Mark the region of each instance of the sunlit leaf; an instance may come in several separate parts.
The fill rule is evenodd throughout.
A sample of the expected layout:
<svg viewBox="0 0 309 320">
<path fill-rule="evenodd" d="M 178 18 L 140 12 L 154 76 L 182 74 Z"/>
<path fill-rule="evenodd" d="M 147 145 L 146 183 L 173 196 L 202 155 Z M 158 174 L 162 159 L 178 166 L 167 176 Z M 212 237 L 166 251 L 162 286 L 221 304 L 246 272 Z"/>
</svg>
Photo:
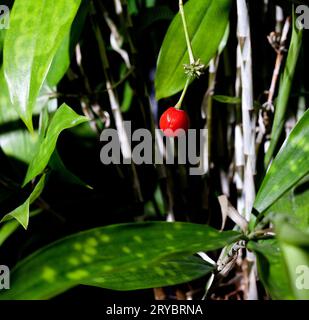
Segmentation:
<svg viewBox="0 0 309 320">
<path fill-rule="evenodd" d="M 54 58 L 50 67 L 50 69 L 47 76 L 47 81 L 49 85 L 53 86 L 57 85 L 64 75 L 69 67 L 70 63 L 70 32 L 67 32 Z"/>
<path fill-rule="evenodd" d="M 52 87 L 57 85 L 63 77 L 67 71 L 69 67 L 72 55 L 84 26 L 85 21 L 89 10 L 89 2 L 83 1 L 81 4 L 73 22 L 71 28 L 64 37 L 54 57 L 47 76 L 47 81 L 48 85 Z"/>
<path fill-rule="evenodd" d="M 80 4 L 80 0 L 69 0 L 65 1 L 59 0 L 15 0 L 10 17 L 10 28 L 7 30 L 4 43 L 4 74 L 7 81 L 11 99 L 15 109 L 30 131 L 33 131 L 32 118 L 32 113 L 40 90 L 45 80 L 52 61 L 56 52 L 68 31 Z"/>
<path fill-rule="evenodd" d="M 30 134 L 28 130 L 19 124 L 19 116 L 13 107 L 11 103 L 6 83 L 4 79 L 3 70 L 1 67 L 0 72 L 0 129 L 0 145 L 4 153 L 8 156 L 21 161 L 28 163 L 36 150 L 38 139 L 37 131 Z M 33 113 L 38 115 L 45 106 L 52 111 L 57 105 L 56 100 L 49 100 L 48 95 L 50 92 L 50 88 L 45 85 L 43 85 Z"/>
</svg>

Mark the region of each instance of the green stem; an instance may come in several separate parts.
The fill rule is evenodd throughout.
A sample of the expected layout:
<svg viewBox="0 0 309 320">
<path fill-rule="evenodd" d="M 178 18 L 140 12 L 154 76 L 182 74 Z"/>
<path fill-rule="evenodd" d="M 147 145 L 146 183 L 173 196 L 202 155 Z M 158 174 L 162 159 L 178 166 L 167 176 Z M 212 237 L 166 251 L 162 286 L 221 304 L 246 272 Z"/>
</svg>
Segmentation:
<svg viewBox="0 0 309 320">
<path fill-rule="evenodd" d="M 183 100 L 187 91 L 188 87 L 190 83 L 191 77 L 188 77 L 184 88 L 181 95 L 179 100 L 175 106 L 176 109 L 180 109 L 182 105 Z"/>
<path fill-rule="evenodd" d="M 183 5 L 183 1 L 181 0 L 179 0 L 179 10 L 182 20 L 187 46 L 190 62 L 190 64 L 194 64 L 195 61 L 192 48 L 188 31 L 185 15 Z"/>
</svg>

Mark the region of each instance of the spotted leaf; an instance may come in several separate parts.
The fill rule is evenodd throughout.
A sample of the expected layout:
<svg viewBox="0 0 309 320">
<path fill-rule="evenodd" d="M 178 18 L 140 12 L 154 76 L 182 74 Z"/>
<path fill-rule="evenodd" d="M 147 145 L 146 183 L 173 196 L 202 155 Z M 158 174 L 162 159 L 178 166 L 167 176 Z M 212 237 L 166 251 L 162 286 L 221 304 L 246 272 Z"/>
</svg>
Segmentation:
<svg viewBox="0 0 309 320">
<path fill-rule="evenodd" d="M 255 209 L 259 212 L 262 213 L 285 194 L 289 190 L 293 187 L 304 177 L 308 175 L 309 171 L 309 165 L 308 161 L 309 157 L 309 145 L 308 141 L 309 135 L 309 111 L 308 109 L 291 132 L 270 167 L 263 181 L 256 198 L 254 205 Z"/>
<path fill-rule="evenodd" d="M 88 284 L 111 288 L 119 289 L 124 285 L 124 280 L 129 280 L 124 289 L 138 289 L 156 285 L 169 285 L 187 281 L 203 275 L 213 269 L 207 263 L 202 267 L 202 262 L 189 256 L 200 251 L 209 251 L 218 249 L 243 237 L 240 233 L 233 231 L 220 232 L 208 226 L 188 223 L 147 222 L 115 225 L 88 230 L 62 239 L 38 251 L 22 261 L 12 270 L 11 279 L 11 290 L 0 291 L 0 299 L 48 299 L 79 284 Z M 196 271 L 190 270 L 196 268 Z"/>
<path fill-rule="evenodd" d="M 30 131 L 33 131 L 32 118 L 32 112 L 36 102 L 37 97 L 46 77 L 53 59 L 64 38 L 68 33 L 69 29 L 79 7 L 80 0 L 68 0 L 64 1 L 60 0 L 15 0 L 10 17 L 10 28 L 7 30 L 4 42 L 4 72 L 13 105 L 15 109 Z"/>
</svg>

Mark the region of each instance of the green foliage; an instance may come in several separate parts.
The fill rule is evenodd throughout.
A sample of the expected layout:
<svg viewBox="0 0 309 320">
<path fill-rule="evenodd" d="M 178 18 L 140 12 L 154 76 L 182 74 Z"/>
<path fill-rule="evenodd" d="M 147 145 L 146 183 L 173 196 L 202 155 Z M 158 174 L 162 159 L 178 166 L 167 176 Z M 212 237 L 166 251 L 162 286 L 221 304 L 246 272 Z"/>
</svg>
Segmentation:
<svg viewBox="0 0 309 320">
<path fill-rule="evenodd" d="M 56 112 L 53 117 L 47 130 L 46 135 L 40 144 L 37 151 L 33 156 L 32 161 L 30 162 L 28 170 L 24 181 L 24 185 L 25 185 L 43 171 L 47 165 L 55 149 L 58 137 L 63 130 L 76 126 L 89 120 L 86 117 L 78 115 L 69 107 L 64 103 Z"/>
<path fill-rule="evenodd" d="M 309 135 L 309 109 L 299 121 L 292 131 L 271 165 L 263 181 L 255 200 L 254 207 L 258 212 L 262 213 L 289 190 L 294 186 L 305 176 L 309 173 L 309 167 L 308 163 L 309 153 L 309 147 L 307 142 L 307 138 Z"/>
<path fill-rule="evenodd" d="M 22 161 L 28 163 L 33 154 L 36 150 L 39 138 L 36 131 L 31 134 L 26 130 L 17 125 L 19 119 L 19 115 L 14 109 L 11 103 L 7 85 L 4 78 L 3 70 L 1 67 L 0 72 L 0 125 L 6 126 L 7 130 L 0 132 L 0 145 L 3 151 L 6 155 Z M 57 100 L 49 100 L 48 94 L 51 92 L 48 86 L 44 84 L 41 90 L 39 97 L 36 102 L 36 105 L 34 109 L 34 114 L 39 114 L 44 109 L 54 110 L 57 105 Z"/>
<path fill-rule="evenodd" d="M 124 88 L 123 99 L 121 105 L 121 111 L 123 112 L 127 112 L 130 108 L 132 103 L 133 95 L 133 90 L 131 88 L 129 83 L 127 82 L 126 81 Z"/>
<path fill-rule="evenodd" d="M 276 105 L 274 121 L 272 129 L 270 145 L 266 154 L 264 161 L 266 168 L 270 162 L 274 152 L 277 145 L 284 126 L 285 119 L 294 76 L 295 70 L 299 55 L 302 43 L 302 37 L 303 31 L 296 27 L 295 18 L 293 14 L 293 26 L 292 37 L 289 49 L 286 63 L 283 75 L 280 82 L 278 97 L 276 101 Z"/>
<path fill-rule="evenodd" d="M 0 64 L 2 64 L 2 54 L 3 46 L 4 42 L 5 34 L 6 29 L 0 29 Z"/>
<path fill-rule="evenodd" d="M 77 176 L 69 170 L 66 167 L 58 153 L 56 149 L 52 155 L 50 159 L 48 164 L 50 168 L 56 172 L 61 177 L 59 178 L 67 183 L 69 183 L 76 184 L 90 189 L 94 189 L 92 187 L 87 184 L 83 181 Z"/>
<path fill-rule="evenodd" d="M 228 22 L 230 7 L 232 2 L 228 0 L 190 0 L 184 7 L 187 23 L 189 27 L 189 33 L 192 44 L 193 51 L 196 59 L 200 58 L 202 63 L 207 65 L 217 52 L 223 37 L 226 33 Z M 189 63 L 187 48 L 180 15 L 178 13 L 173 20 L 167 32 L 162 45 L 157 64 L 157 70 L 155 79 L 156 97 L 158 100 L 172 95 L 178 92 L 184 88 L 186 81 L 186 77 L 184 72 L 183 65 Z M 216 18 L 220 15 L 220 19 Z M 209 32 L 210 28 L 213 31 Z"/>
<path fill-rule="evenodd" d="M 308 268 L 309 262 L 309 229 L 305 232 L 299 230 L 295 227 L 285 222 L 280 220 L 276 224 L 277 234 L 288 272 L 287 273 L 291 283 L 292 291 L 296 299 L 303 300 L 309 300 L 309 292 L 307 288 L 302 286 L 307 283 L 307 274 L 300 274 L 298 270 L 302 267 Z"/>
<path fill-rule="evenodd" d="M 307 230 L 309 226 L 309 204 L 308 200 L 309 196 L 308 183 L 308 178 L 305 178 L 293 188 L 289 191 L 271 206 L 267 210 L 264 215 L 274 215 L 278 214 L 284 217 L 289 219 L 290 223 L 297 226 L 300 230 Z"/>
<path fill-rule="evenodd" d="M 14 218 L 15 219 L 25 228 L 23 229 L 27 229 L 29 221 L 29 213 L 30 205 L 39 197 L 43 190 L 45 183 L 45 175 L 43 175 L 40 179 L 39 181 L 30 195 L 25 202 L 11 212 L 7 214 L 1 219 L 0 223 Z"/>
<path fill-rule="evenodd" d="M 108 280 L 104 277 L 100 277 L 93 279 L 90 281 L 83 282 L 83 284 L 121 291 L 163 287 L 169 285 L 174 285 L 190 281 L 203 276 L 215 270 L 215 266 L 210 265 L 201 259 L 194 256 L 184 257 L 186 256 L 180 256 L 179 258 L 174 257 L 163 259 L 152 264 L 139 266 L 141 267 L 131 268 L 127 271 L 116 272 L 108 275 Z"/>
<path fill-rule="evenodd" d="M 66 72 L 70 64 L 70 32 L 67 32 L 67 33 L 64 37 L 63 41 L 62 41 L 58 50 L 54 57 L 47 76 L 47 81 L 48 83 L 51 87 L 57 85 L 58 83 Z"/>
<path fill-rule="evenodd" d="M 241 103 L 241 98 L 237 97 L 233 97 L 221 95 L 215 95 L 214 97 L 213 95 L 213 99 L 219 102 L 227 104 L 237 104 Z"/>
<path fill-rule="evenodd" d="M 11 277 L 11 289 L 0 293 L 0 299 L 45 299 L 50 298 L 76 285 L 85 283 L 98 285 L 109 288 L 120 288 L 123 284 L 122 274 L 130 281 L 122 288 L 129 289 L 145 288 L 154 284 L 165 284 L 162 278 L 165 274 L 166 285 L 180 283 L 204 274 L 212 270 L 209 265 L 201 266 L 201 262 L 196 263 L 196 259 L 188 258 L 188 256 L 202 250 L 207 251 L 215 250 L 240 239 L 242 234 L 232 231 L 220 232 L 208 226 L 186 223 L 148 222 L 107 226 L 86 231 L 64 238 L 42 249 L 20 262 L 12 272 Z M 138 275 L 134 272 L 149 268 L 156 273 L 144 272 L 144 275 Z M 163 270 L 164 266 L 171 266 L 172 273 Z M 190 268 L 190 264 L 196 265 L 194 271 Z"/>
<path fill-rule="evenodd" d="M 9 264 L 30 251 L 29 257 L 19 259 L 11 272 L 11 290 L 0 290 L 0 299 L 48 299 L 79 285 L 93 286 L 115 290 L 134 290 L 170 286 L 199 279 L 201 287 L 205 285 L 203 276 L 213 272 L 214 297 L 218 288 L 230 281 L 219 276 L 231 267 L 239 247 L 246 246 L 242 251 L 250 250 L 257 258 L 258 277 L 271 299 L 309 299 L 302 268 L 309 266 L 309 149 L 308 144 L 309 130 L 308 89 L 303 73 L 295 71 L 297 65 L 301 66 L 309 48 L 302 46 L 302 32 L 296 28 L 294 15 L 292 37 L 288 36 L 285 43 L 290 43 L 286 61 L 283 59 L 278 95 L 275 99 L 275 117 L 261 109 L 265 87 L 273 73 L 274 61 L 261 55 L 256 63 L 256 54 L 252 55 L 254 94 L 252 111 L 252 133 L 264 126 L 267 132 L 257 131 L 258 141 L 251 140 L 245 148 L 242 142 L 248 140 L 244 126 L 248 120 L 241 100 L 251 96 L 251 87 L 239 76 L 251 79 L 250 68 L 246 69 L 247 36 L 238 39 L 237 53 L 234 39 L 236 30 L 233 18 L 230 31 L 230 16 L 244 19 L 245 13 L 230 0 L 187 0 L 184 7 L 194 58 L 207 66 L 213 58 L 216 63 L 207 81 L 207 74 L 188 91 L 183 92 L 192 103 L 189 112 L 192 128 L 208 127 L 209 172 L 206 179 L 189 178 L 187 165 L 125 166 L 103 166 L 99 161 L 99 133 L 102 128 L 114 127 L 121 128 L 123 119 L 131 120 L 135 128 L 143 127 L 154 130 L 162 109 L 176 98 L 171 96 L 183 89 L 187 80 L 184 69 L 189 60 L 181 16 L 176 13 L 177 3 L 138 0 L 118 1 L 118 8 L 113 1 L 47 0 L 15 0 L 11 12 L 10 29 L 0 31 L 0 210 L 0 248 L 1 264 Z M 213 200 L 223 191 L 230 191 L 230 203 L 237 203 L 240 212 L 244 201 L 250 210 L 254 194 L 247 193 L 246 187 L 253 190 L 263 176 L 254 204 L 247 233 L 228 231 L 220 232 L 207 225 L 178 222 L 144 222 L 165 217 L 188 221 L 210 221 L 214 226 L 221 223 L 221 216 L 240 217 L 230 205 L 220 212 Z M 275 25 L 274 5 L 264 7 L 269 22 L 259 25 L 262 37 L 257 37 L 256 30 L 250 33 L 254 49 L 264 45 L 269 25 Z M 273 160 L 288 117 L 300 119 Z M 30 218 L 46 210 L 53 215 L 42 215 L 38 225 L 28 228 Z M 249 20 L 252 25 L 256 23 L 252 17 L 260 4 L 254 0 L 250 4 Z M 201 259 L 196 253 L 210 251 L 213 261 Z M 79 115 L 65 103 L 81 108 L 88 117 Z M 270 146 L 264 159 L 263 148 L 271 131 Z M 94 188 L 85 183 L 67 168 L 90 180 Z M 126 224 L 107 225 L 112 221 L 145 221 Z M 250 160 L 257 161 L 256 172 L 250 172 Z M 83 163 L 76 163 L 75 151 L 83 155 Z M 69 135 L 57 141 L 64 129 L 71 129 Z M 217 102 L 236 106 L 216 109 Z M 152 77 L 155 58 L 157 62 L 155 84 Z M 154 86 L 157 100 L 169 97 L 166 101 L 153 102 Z M 45 246 L 48 237 L 59 240 Z M 59 219 L 61 226 L 51 223 L 51 218 Z M 31 245 L 41 249 L 31 254 Z M 292 2 L 303 2 L 283 0 L 276 5 Z M 257 157 L 250 153 L 256 145 Z M 81 56 L 75 56 L 77 43 Z M 300 88 L 292 93 L 294 83 Z M 58 150 L 64 155 L 65 163 L 61 159 Z M 238 255 L 239 261 L 245 263 L 242 255 Z M 41 194 L 48 180 L 50 185 Z M 74 233 L 68 236 L 64 229 Z M 242 51 L 243 65 L 239 60 Z M 122 142 L 126 139 L 120 131 Z"/>
<path fill-rule="evenodd" d="M 83 1 L 80 6 L 70 29 L 64 37 L 54 57 L 47 76 L 47 81 L 48 85 L 52 87 L 58 84 L 65 74 L 70 66 L 71 58 L 84 26 L 85 21 L 89 10 L 89 5 L 88 1 Z"/>
<path fill-rule="evenodd" d="M 30 0 L 32 1 L 15 0 L 13 8 L 10 17 L 10 28 L 7 30 L 4 43 L 4 72 L 13 105 L 16 110 L 30 131 L 33 131 L 32 118 L 32 113 L 40 90 L 46 78 L 51 63 L 56 53 L 64 38 L 68 33 L 71 24 L 79 6 L 80 0 L 57 1 L 51 0 Z M 57 17 L 56 21 L 50 17 Z"/>
<path fill-rule="evenodd" d="M 7 238 L 17 230 L 21 224 L 17 221 L 19 220 L 8 220 L 8 221 L 1 225 L 0 228 L 0 246 L 5 242 Z M 31 211 L 29 215 L 29 217 L 32 217 L 40 213 L 41 213 L 42 210 L 40 209 L 36 209 L 38 210 Z"/>
<path fill-rule="evenodd" d="M 19 223 L 17 220 L 11 220 L 7 222 L 0 226 L 0 246 L 5 242 L 7 238 L 17 230 L 20 224 Z"/>
<path fill-rule="evenodd" d="M 281 249 L 278 244 L 278 240 L 271 239 L 269 240 L 262 240 L 258 242 L 249 241 L 248 245 L 248 249 L 254 251 L 257 257 L 258 267 L 258 272 L 260 279 L 264 285 L 270 295 L 273 299 L 296 299 L 292 293 L 291 288 L 291 284 L 287 276 L 287 270 L 284 263 L 284 260 Z"/>
</svg>

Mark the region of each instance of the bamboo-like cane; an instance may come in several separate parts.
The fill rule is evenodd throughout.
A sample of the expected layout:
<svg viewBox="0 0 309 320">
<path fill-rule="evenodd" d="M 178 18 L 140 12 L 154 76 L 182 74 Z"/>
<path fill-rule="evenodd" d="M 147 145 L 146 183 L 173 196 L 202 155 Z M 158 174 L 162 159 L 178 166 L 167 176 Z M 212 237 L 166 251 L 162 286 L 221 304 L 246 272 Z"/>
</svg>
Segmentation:
<svg viewBox="0 0 309 320">
<path fill-rule="evenodd" d="M 237 0 L 237 17 L 238 15 L 237 32 L 238 44 L 237 51 L 238 61 L 240 64 L 242 107 L 242 117 L 243 143 L 245 159 L 244 179 L 243 188 L 243 195 L 245 202 L 245 210 L 244 214 L 247 221 L 249 222 L 255 197 L 255 189 L 254 180 L 256 161 L 255 147 L 256 129 L 256 116 L 254 111 L 253 100 L 252 62 L 250 28 L 248 8 L 245 0 Z M 248 287 L 245 293 L 245 298 L 251 300 L 255 300 L 258 298 L 257 293 L 256 282 L 255 257 L 247 251 L 247 258 L 252 267 L 248 272 L 248 281 L 249 279 Z"/>
</svg>

